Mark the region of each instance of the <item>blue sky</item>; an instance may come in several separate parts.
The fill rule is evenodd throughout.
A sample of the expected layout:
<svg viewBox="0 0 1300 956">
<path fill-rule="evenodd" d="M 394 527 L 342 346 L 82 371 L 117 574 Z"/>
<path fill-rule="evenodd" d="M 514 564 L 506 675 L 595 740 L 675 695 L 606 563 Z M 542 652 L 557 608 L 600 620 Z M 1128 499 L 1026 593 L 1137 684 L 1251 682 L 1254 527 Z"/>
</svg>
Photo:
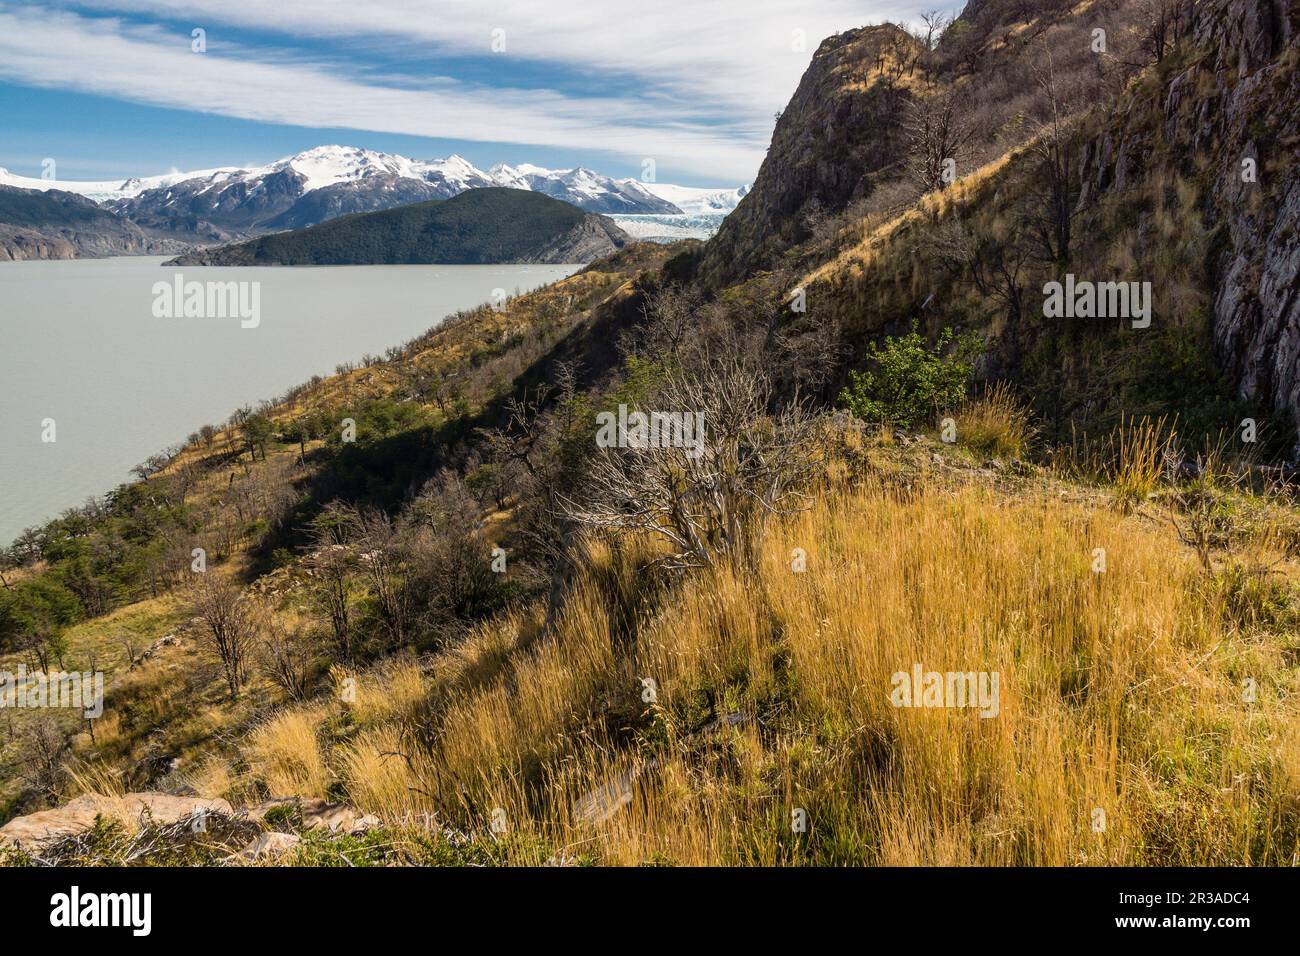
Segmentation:
<svg viewBox="0 0 1300 956">
<path fill-rule="evenodd" d="M 752 180 L 767 145 L 776 111 L 783 108 L 823 36 L 882 19 L 913 19 L 923 5 L 909 0 L 655 0 L 559 0 L 366 0 L 88 0 L 34 4 L 0 0 L 0 165 L 19 175 L 39 176 L 44 157 L 57 159 L 59 179 L 106 180 L 220 166 L 260 165 L 313 146 L 340 143 L 422 158 L 458 153 L 480 167 L 525 161 L 549 167 L 584 165 L 613 176 L 639 176 L 645 159 L 654 159 L 658 180 L 688 185 L 734 185 Z M 192 51 L 192 31 L 205 30 L 206 52 Z"/>
</svg>

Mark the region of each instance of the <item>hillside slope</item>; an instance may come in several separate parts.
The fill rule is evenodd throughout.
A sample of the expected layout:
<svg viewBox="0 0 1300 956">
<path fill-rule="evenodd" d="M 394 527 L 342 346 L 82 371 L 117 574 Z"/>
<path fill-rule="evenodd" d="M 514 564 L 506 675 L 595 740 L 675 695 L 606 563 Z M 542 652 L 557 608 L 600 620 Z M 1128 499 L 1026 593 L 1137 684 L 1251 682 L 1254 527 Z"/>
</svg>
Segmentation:
<svg viewBox="0 0 1300 956">
<path fill-rule="evenodd" d="M 916 67 L 920 83 L 878 72 L 864 82 L 846 65 L 896 45 L 884 28 L 842 35 L 823 44 L 798 93 L 806 107 L 785 114 L 754 189 L 705 249 L 697 273 L 709 285 L 770 271 L 786 291 L 806 287 L 808 320 L 838 328 L 843 356 L 829 390 L 838 389 L 883 334 L 898 335 L 915 322 L 933 339 L 945 327 L 976 333 L 985 345 L 978 370 L 983 380 L 1011 379 L 1032 396 L 1053 440 L 1066 440 L 1074 428 L 1109 428 L 1123 415 L 1178 415 L 1193 436 L 1234 430 L 1247 417 L 1260 423 L 1268 454 L 1300 455 L 1297 255 L 1296 9 L 1270 0 L 1206 0 L 1177 5 L 1149 69 L 1137 70 L 1124 58 L 1152 48 L 1148 34 L 1128 32 L 1140 4 L 1111 5 L 1106 20 L 1114 57 L 1090 55 L 1086 23 L 1049 3 L 1009 30 L 1002 21 L 1014 6 L 972 3 L 932 56 Z M 1084 282 L 1150 282 L 1152 323 L 1140 331 L 1121 321 L 1047 318 L 1043 313 L 1047 284 L 1071 275 Z M 910 116 L 934 117 L 943 103 L 958 104 L 955 123 L 966 137 L 953 184 L 925 192 L 906 159 L 923 149 Z M 961 46 L 984 35 L 982 64 L 1025 76 L 1015 121 L 1002 119 L 1005 107 L 961 113 L 979 102 Z M 896 105 L 893 122 L 839 130 L 833 117 Z M 890 153 L 869 162 L 842 141 L 855 136 Z M 835 181 L 838 155 L 856 156 L 850 181 Z M 1245 160 L 1259 170 L 1251 182 L 1242 178 Z"/>
<path fill-rule="evenodd" d="M 303 230 L 264 237 L 249 242 L 191 253 L 173 261 L 178 265 L 330 265 L 355 264 L 583 262 L 612 253 L 628 241 L 627 235 L 609 220 L 535 192 L 498 188 L 477 188 L 445 201 L 418 203 L 389 210 L 341 217 Z"/>
<path fill-rule="evenodd" d="M 173 253 L 188 247 L 185 243 L 150 236 L 139 227 L 79 195 L 58 190 L 38 191 L 0 185 L 0 261 L 51 259 L 93 258 L 118 255 L 151 255 Z"/>
</svg>

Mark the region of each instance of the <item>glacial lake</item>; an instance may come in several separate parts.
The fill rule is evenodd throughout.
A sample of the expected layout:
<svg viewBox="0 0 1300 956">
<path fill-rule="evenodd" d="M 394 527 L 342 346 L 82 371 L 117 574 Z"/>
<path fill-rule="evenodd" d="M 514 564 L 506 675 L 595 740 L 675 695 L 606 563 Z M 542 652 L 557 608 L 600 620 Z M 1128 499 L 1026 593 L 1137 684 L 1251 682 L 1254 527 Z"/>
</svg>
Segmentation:
<svg viewBox="0 0 1300 956">
<path fill-rule="evenodd" d="M 0 263 L 0 543 L 7 545 L 22 529 L 39 524 L 130 479 L 129 468 L 209 423 L 223 422 L 236 408 L 278 395 L 315 374 L 332 374 L 337 364 L 386 351 L 436 326 L 451 313 L 491 301 L 499 289 L 512 296 L 573 274 L 579 265 L 446 265 L 255 268 L 161 267 L 163 256 Z M 173 283 L 178 272 L 186 282 L 259 282 L 259 318 L 255 327 L 239 318 L 156 318 L 154 283 Z M 54 419 L 54 442 L 42 441 L 45 419 Z"/>
</svg>

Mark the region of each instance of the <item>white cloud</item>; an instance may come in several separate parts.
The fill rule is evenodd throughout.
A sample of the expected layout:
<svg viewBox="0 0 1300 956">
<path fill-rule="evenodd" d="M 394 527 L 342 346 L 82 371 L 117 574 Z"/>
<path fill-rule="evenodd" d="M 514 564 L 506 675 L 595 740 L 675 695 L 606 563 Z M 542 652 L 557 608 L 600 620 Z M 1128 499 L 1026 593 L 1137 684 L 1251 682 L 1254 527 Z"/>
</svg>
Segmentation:
<svg viewBox="0 0 1300 956">
<path fill-rule="evenodd" d="M 628 73 L 642 77 L 648 85 L 676 91 L 690 99 L 705 98 L 764 114 L 784 106 L 819 41 L 832 33 L 883 19 L 915 18 L 925 0 L 574 0 L 369 0 L 363 3 L 311 0 L 131 0 L 129 8 L 205 25 L 221 23 L 271 30 L 290 36 L 394 38 L 457 55 L 488 53 L 493 29 L 505 29 L 508 55 L 606 73 Z M 100 7 L 124 9 L 122 0 L 81 0 Z M 803 30 L 804 50 L 793 49 L 793 33 Z"/>
<path fill-rule="evenodd" d="M 302 0 L 131 0 L 129 10 L 206 28 L 210 52 L 192 55 L 186 35 L 127 25 L 120 20 L 24 6 L 0 12 L 0 76 L 20 83 L 85 91 L 155 104 L 278 123 L 600 150 L 738 181 L 753 177 L 770 133 L 773 112 L 786 104 L 821 37 L 866 21 L 913 14 L 917 3 L 883 0 L 866 10 L 861 0 L 753 0 L 746 4 L 679 0 L 540 3 L 528 0 L 371 0 L 365 3 Z M 304 36 L 338 41 L 341 51 L 390 42 L 430 56 L 430 74 L 444 75 L 418 90 L 348 75 L 338 64 L 234 46 L 221 35 L 222 26 L 272 32 L 285 47 Z M 489 55 L 493 29 L 505 29 L 506 56 L 590 75 L 592 90 L 617 77 L 624 92 L 621 96 L 567 96 L 554 90 L 485 88 L 447 78 L 459 56 Z M 87 0 L 81 4 L 106 12 L 127 9 L 120 0 Z M 807 37 L 803 51 L 791 49 L 796 28 Z"/>
</svg>

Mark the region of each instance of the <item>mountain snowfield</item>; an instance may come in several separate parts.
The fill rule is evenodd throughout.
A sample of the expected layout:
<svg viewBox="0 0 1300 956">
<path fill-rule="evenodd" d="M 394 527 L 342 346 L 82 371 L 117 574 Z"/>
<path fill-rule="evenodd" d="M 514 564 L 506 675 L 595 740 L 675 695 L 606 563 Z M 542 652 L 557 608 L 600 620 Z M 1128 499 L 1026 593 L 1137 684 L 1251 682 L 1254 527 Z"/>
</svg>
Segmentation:
<svg viewBox="0 0 1300 956">
<path fill-rule="evenodd" d="M 24 189 L 45 191 L 55 189 L 77 194 L 99 203 L 111 203 L 115 201 L 134 197 L 149 189 L 171 186 L 190 179 L 207 178 L 223 175 L 229 177 L 246 171 L 235 167 L 189 172 L 174 171 L 170 173 L 151 177 L 106 181 L 69 181 L 19 176 L 0 166 L 0 184 Z"/>
<path fill-rule="evenodd" d="M 498 164 L 485 172 L 457 154 L 441 159 L 421 160 L 360 148 L 333 145 L 316 147 L 258 168 L 229 167 L 102 182 L 71 181 L 22 177 L 0 168 L 0 184 L 39 190 L 57 189 L 75 193 L 133 215 L 209 217 L 218 224 L 236 206 L 244 208 L 269 191 L 288 189 L 291 201 L 327 189 L 328 195 L 365 192 L 364 206 L 318 203 L 297 219 L 255 220 L 235 225 L 298 228 L 315 214 L 317 221 L 360 208 L 381 208 L 423 198 L 448 198 L 468 189 L 499 186 L 535 191 L 617 219 L 631 215 L 634 235 L 711 235 L 721 218 L 738 204 L 748 188 L 702 188 L 609 177 L 584 167 L 558 170 L 527 164 Z M 637 219 L 651 215 L 662 229 Z"/>
</svg>

